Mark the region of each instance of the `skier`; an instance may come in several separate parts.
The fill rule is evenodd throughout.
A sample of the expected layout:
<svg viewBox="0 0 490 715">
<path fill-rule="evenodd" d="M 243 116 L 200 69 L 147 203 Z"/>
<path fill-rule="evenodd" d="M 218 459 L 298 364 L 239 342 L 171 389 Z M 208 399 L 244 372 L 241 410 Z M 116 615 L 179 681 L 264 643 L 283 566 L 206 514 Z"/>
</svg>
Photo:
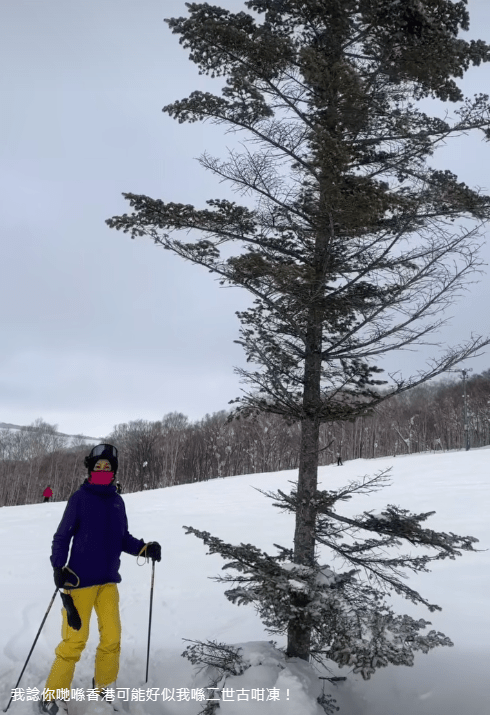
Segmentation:
<svg viewBox="0 0 490 715">
<path fill-rule="evenodd" d="M 120 482 L 118 481 L 117 480 L 115 484 L 116 488 L 117 494 L 121 494 L 122 490 L 122 486 Z"/>
<path fill-rule="evenodd" d="M 51 488 L 49 484 L 46 489 L 43 491 L 43 495 L 44 499 L 43 498 L 43 503 L 48 502 L 53 495 L 52 489 Z"/>
<path fill-rule="evenodd" d="M 337 466 L 343 466 L 342 461 L 341 454 L 339 450 L 337 453 Z"/>
<path fill-rule="evenodd" d="M 124 501 L 117 493 L 113 483 L 118 466 L 117 449 L 108 443 L 94 447 L 84 463 L 88 471 L 87 479 L 68 501 L 63 517 L 53 538 L 51 561 L 56 586 L 62 590 L 63 610 L 62 639 L 55 651 L 56 655 L 39 704 L 39 712 L 56 715 L 59 709 L 67 710 L 66 702 L 56 697 L 59 690 L 70 689 L 75 667 L 87 642 L 92 608 L 97 612 L 100 640 L 96 653 L 93 687 L 103 699 L 105 688 L 114 688 L 119 666 L 121 626 L 119 612 L 119 598 L 117 585 L 121 580 L 119 573 L 121 551 L 137 556 L 144 556 L 157 561 L 161 561 L 161 546 L 157 543 L 137 539 L 129 533 Z M 67 564 L 71 540 L 71 553 Z"/>
</svg>

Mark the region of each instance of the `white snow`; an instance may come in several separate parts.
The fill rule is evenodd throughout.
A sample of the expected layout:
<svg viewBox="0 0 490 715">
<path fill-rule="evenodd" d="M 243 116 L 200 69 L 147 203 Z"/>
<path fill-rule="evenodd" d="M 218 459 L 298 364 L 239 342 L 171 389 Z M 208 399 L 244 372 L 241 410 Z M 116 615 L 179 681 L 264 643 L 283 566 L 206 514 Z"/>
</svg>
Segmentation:
<svg viewBox="0 0 490 715">
<path fill-rule="evenodd" d="M 187 644 L 182 639 L 215 640 L 241 647 L 253 666 L 242 675 L 227 679 L 226 687 L 236 690 L 216 711 L 221 715 L 321 715 L 323 711 L 315 701 L 323 688 L 334 695 L 343 715 L 483 715 L 489 708 L 488 675 L 490 668 L 490 550 L 435 563 L 431 574 L 410 575 L 408 583 L 444 610 L 433 614 L 398 597 L 392 599 L 396 612 L 425 618 L 454 641 L 454 648 L 438 648 L 426 655 L 416 654 L 414 667 L 383 667 L 366 682 L 346 668 L 334 670 L 334 675 L 347 676 L 347 681 L 333 685 L 318 678 L 306 662 L 285 659 L 266 643 L 270 640 L 252 606 L 232 606 L 222 594 L 226 587 L 208 578 L 220 573 L 222 561 L 218 555 L 207 556 L 204 544 L 192 535 L 186 536 L 181 526 L 189 525 L 234 543 L 252 543 L 275 554 L 273 542 L 290 548 L 293 535 L 293 516 L 281 513 L 252 486 L 267 491 L 288 489 L 295 472 L 281 472 L 220 479 L 124 496 L 132 535 L 162 543 L 163 561 L 156 565 L 149 683 L 144 684 L 151 567 L 137 564 L 135 558 L 122 554 L 120 593 L 123 637 L 119 687 L 142 688 L 140 700 L 122 704 L 131 715 L 196 715 L 206 703 L 187 698 L 186 691 L 207 686 L 204 674 L 196 674 L 192 665 L 180 656 Z M 490 451 L 476 450 L 346 462 L 343 467 L 323 467 L 320 471 L 322 489 L 334 489 L 393 464 L 391 487 L 338 504 L 338 512 L 351 516 L 370 509 L 377 515 L 390 503 L 416 512 L 437 511 L 424 526 L 479 538 L 478 549 L 490 548 Z M 0 707 L 5 708 L 54 591 L 49 559 L 52 536 L 64 511 L 64 502 L 0 508 L 0 607 Z M 19 687 L 42 689 L 61 635 L 61 601 L 57 596 Z M 90 688 L 98 625 L 93 615 L 89 642 L 77 667 L 72 688 Z M 37 703 L 20 699 L 9 706 L 11 715 L 32 714 Z M 146 700 L 147 687 L 174 690 L 174 700 Z M 250 699 L 260 691 L 279 692 L 279 700 Z M 320 556 L 332 569 L 343 570 L 327 550 Z M 85 715 L 89 703 L 74 702 L 73 715 Z M 279 648 L 285 640 L 276 639 Z"/>
</svg>

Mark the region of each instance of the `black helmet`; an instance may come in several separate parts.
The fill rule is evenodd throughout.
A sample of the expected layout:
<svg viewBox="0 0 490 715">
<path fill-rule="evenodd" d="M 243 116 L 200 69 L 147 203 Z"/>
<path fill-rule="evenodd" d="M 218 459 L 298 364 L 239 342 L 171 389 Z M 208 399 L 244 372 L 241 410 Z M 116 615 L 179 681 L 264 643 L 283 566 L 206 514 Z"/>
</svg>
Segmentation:
<svg viewBox="0 0 490 715">
<path fill-rule="evenodd" d="M 109 461 L 115 475 L 117 473 L 118 465 L 118 454 L 117 450 L 113 445 L 107 444 L 100 444 L 92 449 L 89 456 L 85 457 L 84 464 L 87 468 L 89 472 L 93 471 L 95 465 L 99 459 L 105 459 Z"/>
</svg>

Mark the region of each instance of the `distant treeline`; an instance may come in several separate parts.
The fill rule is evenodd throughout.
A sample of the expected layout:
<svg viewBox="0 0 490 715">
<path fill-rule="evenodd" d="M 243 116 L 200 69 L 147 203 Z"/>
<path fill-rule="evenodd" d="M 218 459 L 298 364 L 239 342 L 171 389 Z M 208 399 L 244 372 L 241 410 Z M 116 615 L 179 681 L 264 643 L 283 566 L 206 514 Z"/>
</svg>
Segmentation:
<svg viewBox="0 0 490 715">
<path fill-rule="evenodd" d="M 125 493 L 234 475 L 292 469 L 298 467 L 299 424 L 288 425 L 280 416 L 262 414 L 252 418 L 229 421 L 227 412 L 221 411 L 191 423 L 183 413 L 169 413 L 157 422 L 138 420 L 117 426 L 106 439 L 119 449 L 119 479 Z M 346 460 L 437 450 L 465 449 L 462 381 L 454 378 L 419 387 L 381 404 L 372 416 L 358 418 L 351 422 L 326 423 L 321 427 L 320 464 L 325 465 L 336 462 L 338 452 Z M 50 484 L 56 501 L 66 500 L 86 477 L 83 459 L 90 449 L 82 437 L 70 438 L 58 434 L 55 427 L 39 420 L 24 430 L 0 430 L 0 506 L 40 502 L 43 489 Z M 490 369 L 467 380 L 468 427 L 471 447 L 490 445 Z"/>
</svg>

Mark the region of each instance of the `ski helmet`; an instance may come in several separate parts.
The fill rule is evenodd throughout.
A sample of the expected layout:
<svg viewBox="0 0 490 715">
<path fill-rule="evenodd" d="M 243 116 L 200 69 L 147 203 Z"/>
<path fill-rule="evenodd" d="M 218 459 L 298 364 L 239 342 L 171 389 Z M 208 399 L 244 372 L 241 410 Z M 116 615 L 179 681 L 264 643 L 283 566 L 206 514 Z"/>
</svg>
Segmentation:
<svg viewBox="0 0 490 715">
<path fill-rule="evenodd" d="M 100 460 L 104 459 L 110 462 L 114 476 L 117 472 L 118 466 L 118 455 L 117 450 L 113 445 L 107 444 L 100 444 L 92 449 L 89 456 L 85 457 L 84 464 L 87 468 L 89 473 L 94 470 L 96 463 Z"/>
</svg>

